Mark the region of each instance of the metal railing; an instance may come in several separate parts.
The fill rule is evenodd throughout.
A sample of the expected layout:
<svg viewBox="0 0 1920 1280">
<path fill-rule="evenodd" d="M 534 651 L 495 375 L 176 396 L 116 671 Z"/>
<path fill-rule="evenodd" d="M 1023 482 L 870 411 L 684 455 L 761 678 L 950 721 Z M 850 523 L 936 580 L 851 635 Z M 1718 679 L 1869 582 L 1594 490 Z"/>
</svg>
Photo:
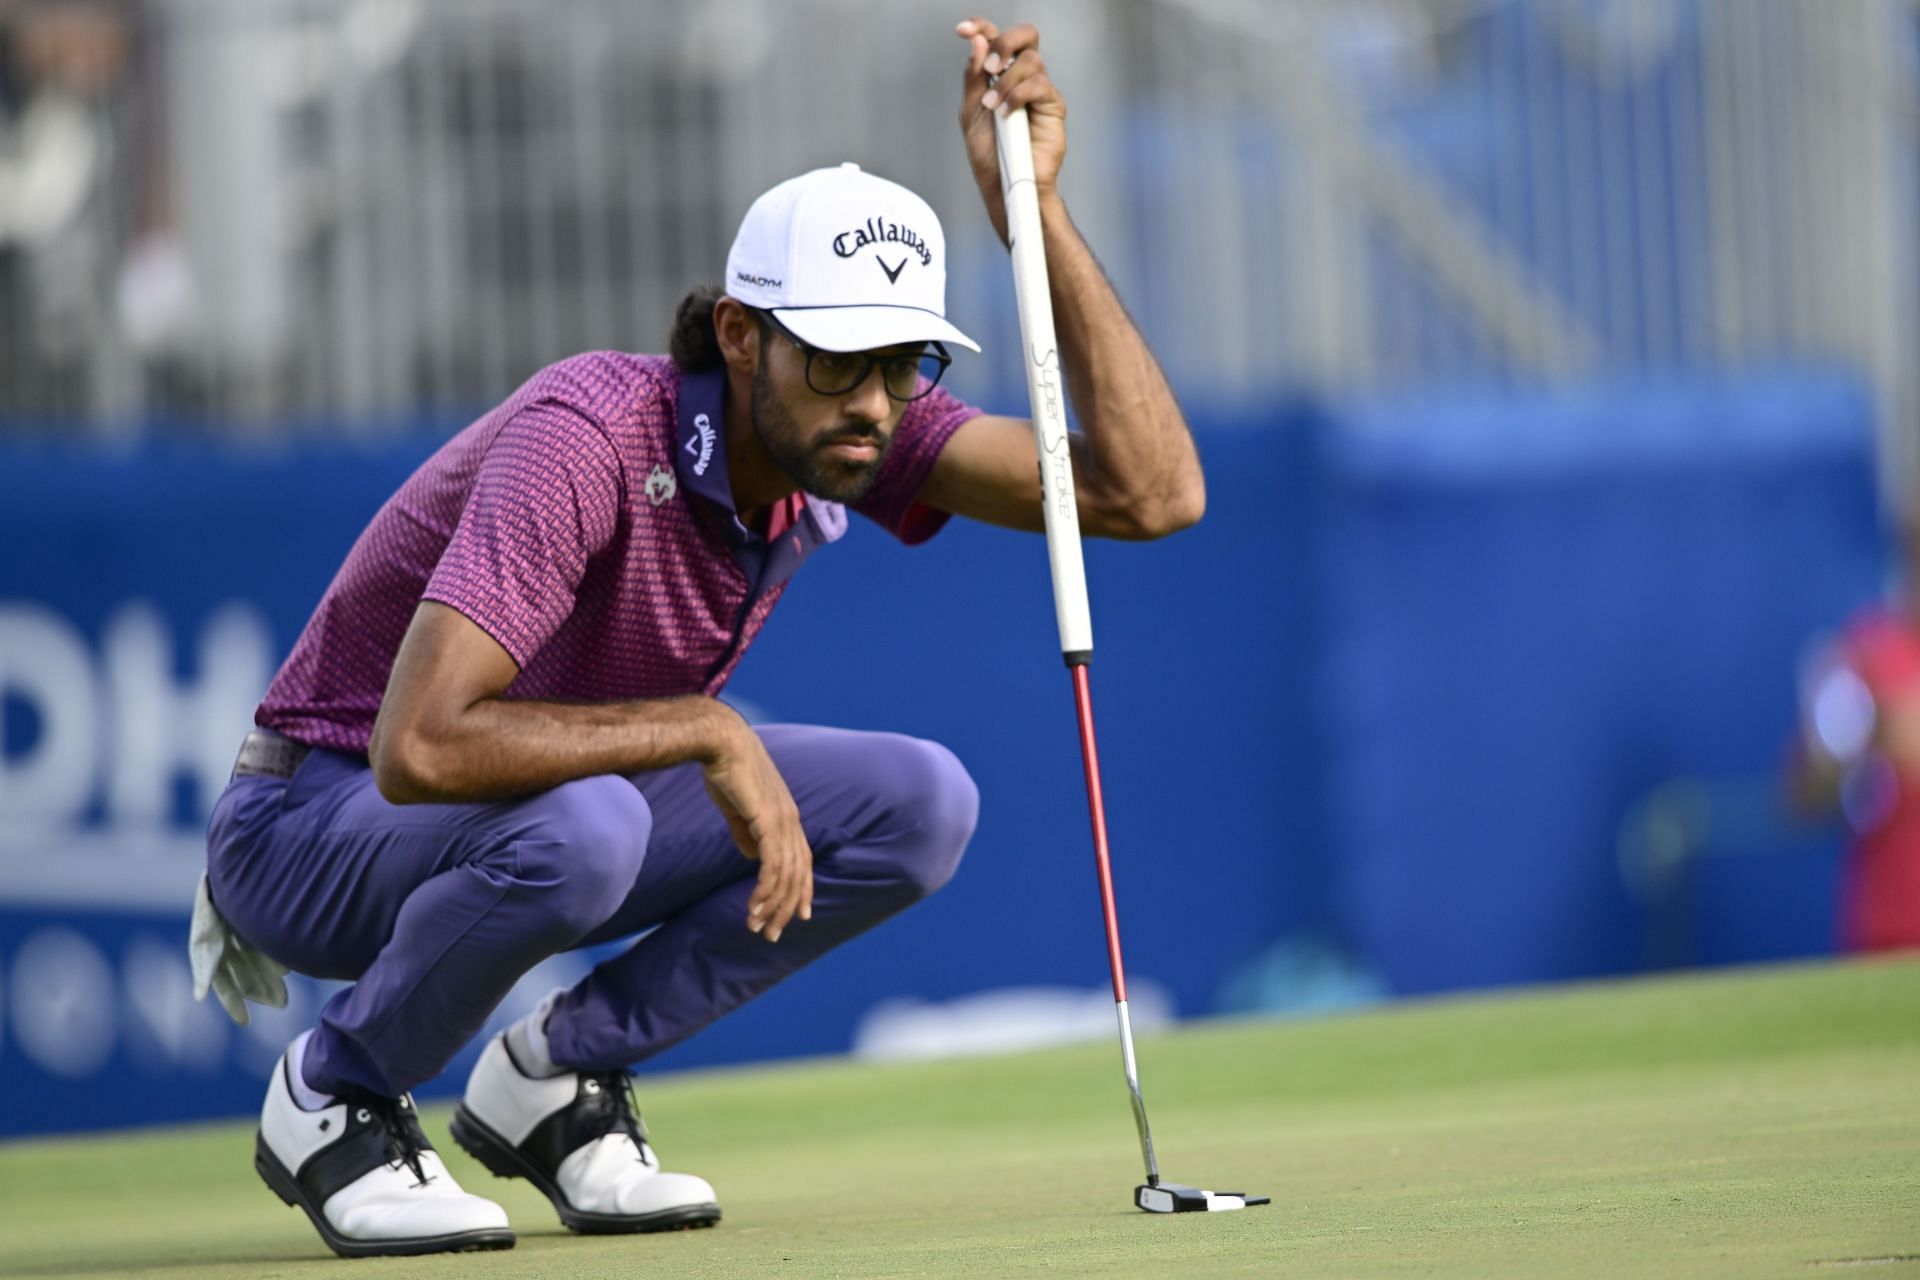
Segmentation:
<svg viewBox="0 0 1920 1280">
<path fill-rule="evenodd" d="M 954 123 L 961 53 L 937 4 L 459 0 L 160 0 L 129 23 L 123 75 L 86 87 L 34 63 L 16 29 L 0 96 L 0 431 L 99 434 L 168 430 L 368 432 L 486 405 L 546 360 L 595 345 L 658 350 L 680 293 L 717 276 L 735 224 L 754 194 L 801 169 L 850 158 L 917 188 L 943 213 L 952 247 L 952 311 L 995 341 L 954 379 L 963 392 L 1017 396 L 1010 288 L 962 158 Z M 1068 200 L 1184 393 L 1215 402 L 1463 384 L 1518 385 L 1817 361 L 1856 369 L 1879 393 L 1890 494 L 1918 464 L 1916 177 L 1915 6 L 1902 0 L 1036 0 L 1028 8 L 1073 108 Z"/>
</svg>

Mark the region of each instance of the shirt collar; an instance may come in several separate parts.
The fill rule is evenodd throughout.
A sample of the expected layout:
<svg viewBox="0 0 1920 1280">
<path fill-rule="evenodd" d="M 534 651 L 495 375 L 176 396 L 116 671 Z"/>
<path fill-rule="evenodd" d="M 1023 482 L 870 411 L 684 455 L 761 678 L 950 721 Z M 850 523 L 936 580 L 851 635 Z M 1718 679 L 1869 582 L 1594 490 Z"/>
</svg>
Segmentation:
<svg viewBox="0 0 1920 1280">
<path fill-rule="evenodd" d="M 727 466 L 723 425 L 725 369 L 687 375 L 682 378 L 678 407 L 678 422 L 675 464 L 683 486 L 714 502 L 737 519 Z"/>
<path fill-rule="evenodd" d="M 715 505 L 723 515 L 725 531 L 736 548 L 748 543 L 761 544 L 765 541 L 742 525 L 734 503 L 726 459 L 724 422 L 725 368 L 682 376 L 678 402 L 675 463 L 682 485 Z M 838 540 L 847 532 L 848 519 L 844 506 L 805 494 L 800 518 L 777 539 L 772 576 L 782 581 L 816 548 Z"/>
</svg>

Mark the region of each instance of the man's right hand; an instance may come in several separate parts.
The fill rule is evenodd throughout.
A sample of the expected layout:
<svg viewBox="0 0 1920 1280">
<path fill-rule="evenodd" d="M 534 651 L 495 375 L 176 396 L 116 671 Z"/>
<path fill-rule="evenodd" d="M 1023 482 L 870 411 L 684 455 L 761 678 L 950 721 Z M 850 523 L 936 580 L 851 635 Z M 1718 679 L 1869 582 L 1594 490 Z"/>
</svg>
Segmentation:
<svg viewBox="0 0 1920 1280">
<path fill-rule="evenodd" d="M 748 905 L 747 927 L 775 943 L 791 919 L 810 920 L 813 894 L 812 852 L 800 821 L 797 805 L 758 735 L 741 720 L 738 731 L 726 733 L 716 754 L 702 766 L 707 792 L 724 817 L 741 854 L 760 863 L 759 879 Z"/>
</svg>

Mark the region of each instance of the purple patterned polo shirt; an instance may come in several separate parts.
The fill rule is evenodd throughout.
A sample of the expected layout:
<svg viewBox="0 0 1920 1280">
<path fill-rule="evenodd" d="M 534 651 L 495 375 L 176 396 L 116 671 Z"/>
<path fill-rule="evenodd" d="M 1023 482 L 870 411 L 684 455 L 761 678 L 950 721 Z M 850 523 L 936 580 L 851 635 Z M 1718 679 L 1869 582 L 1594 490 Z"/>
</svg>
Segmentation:
<svg viewBox="0 0 1920 1280">
<path fill-rule="evenodd" d="M 364 755 L 398 646 L 421 599 L 437 600 L 458 610 L 496 638 L 521 668 L 505 697 L 577 701 L 607 701 L 719 692 L 805 557 L 845 533 L 847 517 L 841 505 L 802 496 L 777 505 L 767 539 L 746 530 L 733 509 L 724 453 L 723 372 L 683 376 L 667 357 L 598 352 L 573 357 L 540 371 L 503 404 L 449 440 L 406 481 L 359 537 L 256 712 L 256 724 L 317 747 Z M 915 500 L 940 451 L 957 428 L 980 412 L 939 390 L 907 406 L 875 485 L 855 508 L 910 544 L 932 537 L 949 517 Z"/>
</svg>

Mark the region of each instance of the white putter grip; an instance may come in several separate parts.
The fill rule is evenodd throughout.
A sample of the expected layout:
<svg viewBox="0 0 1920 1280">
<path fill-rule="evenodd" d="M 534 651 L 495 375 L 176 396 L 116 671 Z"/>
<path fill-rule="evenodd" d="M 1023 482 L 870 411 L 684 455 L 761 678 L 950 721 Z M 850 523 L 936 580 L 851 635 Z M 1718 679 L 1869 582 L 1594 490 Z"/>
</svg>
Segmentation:
<svg viewBox="0 0 1920 1280">
<path fill-rule="evenodd" d="M 1024 108 L 995 119 L 1003 192 L 1011 243 L 1011 255 L 1032 411 L 1032 423 L 1039 459 L 1047 547 L 1062 651 L 1069 664 L 1083 664 L 1091 658 L 1093 643 L 1065 411 L 1064 387 L 1055 337 L 1027 114 Z"/>
</svg>

